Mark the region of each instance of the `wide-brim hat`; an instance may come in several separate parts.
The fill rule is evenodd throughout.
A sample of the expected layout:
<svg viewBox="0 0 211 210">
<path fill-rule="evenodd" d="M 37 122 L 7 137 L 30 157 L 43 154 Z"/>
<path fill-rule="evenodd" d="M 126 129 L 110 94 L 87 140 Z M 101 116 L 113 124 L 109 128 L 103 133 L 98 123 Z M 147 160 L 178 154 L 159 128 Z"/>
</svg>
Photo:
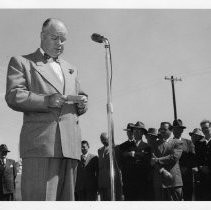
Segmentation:
<svg viewBox="0 0 211 210">
<path fill-rule="evenodd" d="M 196 135 L 203 137 L 204 137 L 202 130 L 198 128 L 196 128 L 191 132 L 189 132 L 189 135 L 192 136 L 193 134 Z"/>
<path fill-rule="evenodd" d="M 183 124 L 182 120 L 178 119 L 176 120 L 174 120 L 173 123 L 172 128 L 181 128 L 185 129 L 187 127 L 183 126 Z"/>
<path fill-rule="evenodd" d="M 0 147 L 0 151 L 9 152 L 10 152 L 5 144 L 1 144 Z"/>
<path fill-rule="evenodd" d="M 134 126 L 135 129 L 142 129 L 145 133 L 146 134 L 147 133 L 147 129 L 145 127 L 144 123 L 139 121 L 137 122 L 136 123 Z"/>
<path fill-rule="evenodd" d="M 160 123 L 160 127 L 158 131 L 158 133 L 159 133 L 161 128 L 164 127 L 166 126 L 164 125 L 168 125 L 169 130 L 172 130 L 172 126 L 170 122 L 164 121 Z M 159 135 L 160 134 L 158 134 L 158 135 Z"/>
<path fill-rule="evenodd" d="M 149 128 L 147 132 L 147 135 L 151 135 L 157 137 L 158 137 L 158 130 L 155 128 Z"/>
<path fill-rule="evenodd" d="M 128 128 L 122 130 L 126 131 L 132 131 L 134 127 L 134 124 L 133 123 L 129 123 L 128 122 L 127 127 Z"/>
</svg>

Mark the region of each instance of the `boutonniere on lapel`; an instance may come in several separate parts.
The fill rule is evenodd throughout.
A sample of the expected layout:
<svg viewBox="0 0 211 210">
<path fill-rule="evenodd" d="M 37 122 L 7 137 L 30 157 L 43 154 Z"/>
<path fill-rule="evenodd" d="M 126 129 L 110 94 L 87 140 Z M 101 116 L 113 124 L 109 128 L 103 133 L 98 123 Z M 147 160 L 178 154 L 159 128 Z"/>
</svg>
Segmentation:
<svg viewBox="0 0 211 210">
<path fill-rule="evenodd" d="M 10 168 L 13 168 L 13 165 L 10 165 Z"/>
<path fill-rule="evenodd" d="M 74 70 L 75 69 L 68 69 L 69 73 L 72 74 L 73 74 Z"/>
</svg>

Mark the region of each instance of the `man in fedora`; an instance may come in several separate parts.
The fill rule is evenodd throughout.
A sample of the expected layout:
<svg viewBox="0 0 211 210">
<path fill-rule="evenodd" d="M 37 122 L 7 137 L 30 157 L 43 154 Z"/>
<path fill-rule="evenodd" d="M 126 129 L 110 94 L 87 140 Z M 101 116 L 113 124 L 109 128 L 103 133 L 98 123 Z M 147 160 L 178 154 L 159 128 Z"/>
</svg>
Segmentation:
<svg viewBox="0 0 211 210">
<path fill-rule="evenodd" d="M 201 185 L 201 183 L 204 181 L 200 179 L 200 175 L 199 171 L 200 165 L 202 165 L 204 161 L 203 156 L 204 147 L 207 145 L 203 144 L 204 140 L 204 135 L 201 129 L 197 128 L 196 128 L 191 132 L 189 132 L 189 134 L 193 143 L 195 147 L 195 166 L 196 167 L 192 168 L 193 174 L 193 200 L 200 201 L 201 199 L 201 195 L 203 195 L 203 189 Z"/>
<path fill-rule="evenodd" d="M 151 147 L 151 152 L 154 153 L 154 149 L 156 142 L 158 139 L 158 130 L 155 128 L 149 128 L 146 135 L 145 134 L 148 145 Z M 154 166 L 151 166 L 150 172 L 149 175 L 149 181 L 150 179 L 148 187 L 149 192 L 148 193 L 150 200 L 155 200 L 155 193 L 156 187 L 154 187 L 153 177 L 154 171 Z"/>
<path fill-rule="evenodd" d="M 182 137 L 183 132 L 186 128 L 183 124 L 182 120 L 180 119 L 178 119 L 173 121 L 173 127 L 172 125 L 174 138 L 180 140 L 182 143 L 182 153 L 181 157 L 179 161 L 180 168 L 182 176 L 183 184 L 183 199 L 186 201 L 190 201 L 192 200 L 193 190 L 193 174 L 192 169 L 195 165 L 195 150 L 193 142 L 190 140 Z"/>
<path fill-rule="evenodd" d="M 126 129 L 122 129 L 127 132 L 128 140 L 129 141 L 133 141 L 134 139 L 133 131 L 134 125 L 133 123 L 129 123 L 128 122 L 127 127 Z"/>
<path fill-rule="evenodd" d="M 155 128 L 149 128 L 146 135 L 147 142 L 150 147 L 151 147 L 153 153 L 153 149 L 155 144 L 158 139 L 158 130 Z"/>
<path fill-rule="evenodd" d="M 150 167 L 151 151 L 149 145 L 142 140 L 143 135 L 147 133 L 147 131 L 143 123 L 139 121 L 132 127 L 134 137 L 134 141 L 127 141 L 121 144 L 120 147 L 120 152 L 122 155 L 122 162 L 125 164 L 122 164 L 123 187 L 123 191 L 125 200 L 127 201 L 131 201 L 148 200 L 147 187 L 147 183 L 148 175 Z"/>
<path fill-rule="evenodd" d="M 136 145 L 135 152 L 135 156 L 134 154 L 136 161 L 135 168 L 136 174 L 135 179 L 136 177 L 136 183 L 138 187 L 136 189 L 137 200 L 143 200 L 145 201 L 152 200 L 152 196 L 153 192 L 151 190 L 151 169 L 152 171 L 151 164 L 151 149 L 150 145 L 143 141 L 143 135 L 145 135 L 146 137 L 147 131 L 143 122 L 138 121 L 135 125 L 134 128 L 134 136 Z"/>
<path fill-rule="evenodd" d="M 6 158 L 8 152 L 10 152 L 5 144 L 1 144 L 3 145 L 0 145 L 0 201 L 12 201 L 16 198 L 14 198 L 15 192 L 15 180 L 17 173 L 15 162 L 14 160 Z"/>
<path fill-rule="evenodd" d="M 211 122 L 208 120 L 204 120 L 200 122 L 201 129 L 205 137 L 196 144 L 195 145 L 197 153 L 197 162 L 199 171 L 200 185 L 200 200 L 205 201 L 211 201 L 211 155 L 211 140 L 210 142 L 211 136 Z"/>
<path fill-rule="evenodd" d="M 159 130 L 159 140 L 156 142 L 154 152 L 151 163 L 155 168 L 154 179 L 154 183 L 157 188 L 155 192 L 155 198 L 158 202 L 159 200 L 166 201 L 182 201 L 182 184 L 183 186 L 182 180 L 181 173 L 179 165 L 179 160 L 181 156 L 182 152 L 182 142 L 179 140 L 171 137 L 172 131 L 172 125 L 168 122 L 161 122 Z"/>
<path fill-rule="evenodd" d="M 127 137 L 128 139 L 124 142 L 118 146 L 118 164 L 122 174 L 123 192 L 124 200 L 127 200 L 128 198 L 127 194 L 128 194 L 129 183 L 128 180 L 128 164 L 129 154 L 134 146 L 134 133 L 133 135 L 134 124 L 132 123 L 128 123 L 127 126 L 128 127 L 122 130 L 126 131 Z"/>
<path fill-rule="evenodd" d="M 201 129 L 200 128 L 196 128 L 191 132 L 189 132 L 190 138 L 191 136 L 191 141 L 192 141 L 194 145 L 198 143 L 196 142 L 198 142 L 204 138 L 204 135 Z"/>
</svg>

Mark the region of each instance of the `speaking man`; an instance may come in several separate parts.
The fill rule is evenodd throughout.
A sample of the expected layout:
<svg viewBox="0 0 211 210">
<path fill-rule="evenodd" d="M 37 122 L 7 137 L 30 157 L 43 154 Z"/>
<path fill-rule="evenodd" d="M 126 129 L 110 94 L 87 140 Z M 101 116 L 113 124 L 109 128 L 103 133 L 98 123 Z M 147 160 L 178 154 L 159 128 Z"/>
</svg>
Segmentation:
<svg viewBox="0 0 211 210">
<path fill-rule="evenodd" d="M 22 184 L 21 188 L 22 192 L 22 199 L 26 201 L 63 200 L 74 200 L 75 171 L 77 163 L 80 158 L 81 142 L 81 137 L 78 116 L 84 113 L 87 108 L 87 95 L 82 92 L 78 80 L 78 71 L 71 65 L 59 57 L 63 52 L 68 33 L 67 28 L 63 22 L 57 19 L 48 18 L 42 25 L 40 48 L 30 54 L 22 56 L 12 57 L 8 66 L 6 94 L 5 98 L 9 107 L 16 111 L 23 112 L 24 116 L 20 137 L 20 155 L 22 159 Z"/>
</svg>

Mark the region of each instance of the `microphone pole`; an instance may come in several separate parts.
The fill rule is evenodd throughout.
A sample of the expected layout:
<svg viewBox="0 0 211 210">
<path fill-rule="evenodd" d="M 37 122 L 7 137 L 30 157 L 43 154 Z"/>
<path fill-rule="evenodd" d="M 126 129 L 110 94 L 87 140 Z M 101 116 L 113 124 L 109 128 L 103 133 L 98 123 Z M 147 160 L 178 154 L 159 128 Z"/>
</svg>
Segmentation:
<svg viewBox="0 0 211 210">
<path fill-rule="evenodd" d="M 111 62 L 110 45 L 109 41 L 107 39 L 104 41 L 105 47 L 105 51 L 106 71 L 106 75 L 107 93 L 107 111 L 108 129 L 109 146 L 110 172 L 110 178 L 111 184 L 110 182 L 111 188 L 111 201 L 115 201 L 115 186 L 114 175 L 115 177 L 114 170 L 114 128 L 113 118 L 112 116 L 113 112 L 112 97 L 111 82 L 110 78 L 112 77 L 112 66 Z"/>
<path fill-rule="evenodd" d="M 104 43 L 105 49 L 105 58 L 106 72 L 106 76 L 107 96 L 107 113 L 108 133 L 109 149 L 110 169 L 110 187 L 111 201 L 115 201 L 115 186 L 114 175 L 115 177 L 114 170 L 114 127 L 112 113 L 113 115 L 112 96 L 112 92 L 111 88 L 112 82 L 111 83 L 112 73 L 112 68 L 111 57 L 110 44 L 107 38 L 103 38 L 105 37 L 98 35 L 100 34 L 93 34 L 91 37 L 93 41 L 100 43 Z"/>
</svg>

